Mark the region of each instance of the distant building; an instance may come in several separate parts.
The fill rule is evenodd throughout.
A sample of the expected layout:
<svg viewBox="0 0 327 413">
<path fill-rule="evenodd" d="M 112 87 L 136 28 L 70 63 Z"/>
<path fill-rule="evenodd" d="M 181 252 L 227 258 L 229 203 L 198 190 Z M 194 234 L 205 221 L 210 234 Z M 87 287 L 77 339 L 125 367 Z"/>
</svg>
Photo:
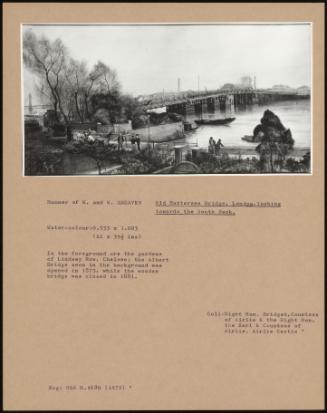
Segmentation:
<svg viewBox="0 0 327 413">
<path fill-rule="evenodd" d="M 310 95 L 311 93 L 310 87 L 303 85 L 305 86 L 302 86 L 298 88 L 297 89 L 297 94 L 300 95 Z"/>
<path fill-rule="evenodd" d="M 287 85 L 279 84 L 277 85 L 275 85 L 270 89 L 276 92 L 294 92 L 294 89 Z"/>
<path fill-rule="evenodd" d="M 235 85 L 231 83 L 227 83 L 225 84 L 220 88 L 223 90 L 230 90 L 235 89 Z"/>
<path fill-rule="evenodd" d="M 252 86 L 252 80 L 251 76 L 243 76 L 241 79 L 241 81 L 240 86 L 244 88 L 252 88 L 253 84 Z"/>
</svg>

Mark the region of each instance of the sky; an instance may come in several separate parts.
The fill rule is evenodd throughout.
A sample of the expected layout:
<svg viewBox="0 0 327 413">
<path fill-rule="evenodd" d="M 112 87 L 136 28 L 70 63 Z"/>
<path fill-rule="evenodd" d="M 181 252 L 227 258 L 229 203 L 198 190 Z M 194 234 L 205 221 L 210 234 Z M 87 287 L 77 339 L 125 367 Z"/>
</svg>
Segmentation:
<svg viewBox="0 0 327 413">
<path fill-rule="evenodd" d="M 311 26 L 306 24 L 214 25 L 191 25 L 56 25 L 24 25 L 23 30 L 32 30 L 38 35 L 44 35 L 52 40 L 59 38 L 64 42 L 73 58 L 87 61 L 90 70 L 99 59 L 116 70 L 124 92 L 136 95 L 167 91 L 177 91 L 177 79 L 181 78 L 181 90 L 198 89 L 198 77 L 201 89 L 216 89 L 227 83 L 238 83 L 242 75 L 256 76 L 257 88 L 271 87 L 276 84 L 285 84 L 295 88 L 304 85 L 311 86 Z M 34 76 L 24 68 L 24 98 L 30 93 L 34 94 Z"/>
</svg>

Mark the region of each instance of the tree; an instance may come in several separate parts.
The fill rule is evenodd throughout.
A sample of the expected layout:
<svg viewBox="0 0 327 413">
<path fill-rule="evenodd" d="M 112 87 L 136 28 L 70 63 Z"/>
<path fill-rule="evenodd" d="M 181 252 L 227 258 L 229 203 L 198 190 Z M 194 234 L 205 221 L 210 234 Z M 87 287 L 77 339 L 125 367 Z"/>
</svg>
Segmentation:
<svg viewBox="0 0 327 413">
<path fill-rule="evenodd" d="M 61 114 L 65 122 L 68 123 L 68 118 L 64 100 L 63 99 L 63 92 L 65 89 L 66 80 L 64 74 L 64 69 L 67 59 L 67 51 L 63 43 L 60 39 L 57 39 L 52 42 L 44 36 L 38 37 L 31 31 L 24 32 L 23 43 L 23 60 L 27 68 L 39 76 L 41 83 L 40 89 L 50 97 L 58 122 L 58 109 Z"/>
<path fill-rule="evenodd" d="M 36 36 L 32 29 L 24 32 L 23 41 L 23 58 L 25 66 L 37 76 L 38 80 L 37 88 L 40 95 L 47 98 L 53 104 L 54 115 L 57 122 L 63 120 L 67 126 L 71 120 L 77 119 L 82 122 L 92 119 L 97 109 L 106 109 L 110 115 L 111 121 L 115 121 L 120 115 L 126 103 L 128 112 L 132 113 L 132 99 L 125 98 L 121 100 L 121 86 L 116 71 L 102 61 L 98 61 L 89 73 L 86 61 L 79 61 L 70 57 L 68 52 L 62 41 L 58 39 L 51 41 L 44 36 Z"/>
<path fill-rule="evenodd" d="M 275 172 L 275 163 L 279 164 L 279 167 L 282 168 L 284 164 L 287 155 L 294 145 L 294 141 L 290 130 L 285 128 L 278 117 L 271 110 L 266 110 L 260 124 L 255 127 L 253 134 L 253 142 L 260 141 L 259 145 L 256 147 L 256 151 L 260 154 L 260 160 L 262 167 L 268 166 L 269 171 L 273 173 Z"/>
<path fill-rule="evenodd" d="M 98 61 L 93 70 L 92 75 L 95 79 L 95 90 L 97 94 L 116 95 L 120 94 L 121 87 L 120 83 L 118 79 L 116 71 L 101 61 Z"/>
<path fill-rule="evenodd" d="M 68 90 L 68 94 L 67 99 L 70 96 L 74 106 L 74 111 L 81 122 L 84 122 L 85 117 L 84 100 L 85 89 L 87 88 L 87 81 L 88 75 L 87 70 L 87 66 L 85 61 L 80 62 L 76 60 L 71 58 L 68 63 L 65 67 L 65 75 L 67 82 Z"/>
<path fill-rule="evenodd" d="M 87 76 L 83 93 L 84 97 L 84 102 L 85 116 L 88 120 L 89 119 L 91 115 L 90 110 L 90 97 L 93 90 L 95 86 L 97 81 L 101 75 L 101 73 L 94 67 L 92 71 Z"/>
<path fill-rule="evenodd" d="M 119 101 L 121 108 L 124 108 L 125 114 L 126 115 L 127 119 L 132 120 L 134 116 L 140 115 L 144 114 L 144 110 L 136 101 L 132 96 L 125 94 L 126 95 L 121 95 Z"/>
<path fill-rule="evenodd" d="M 100 109 L 107 109 L 109 112 L 109 117 L 111 122 L 115 122 L 120 115 L 121 109 L 119 100 L 120 96 L 121 85 L 118 79 L 116 71 L 112 69 L 107 65 L 100 61 L 94 66 L 94 67 L 91 73 L 94 80 L 92 88 L 92 92 L 90 99 L 92 105 L 93 113 Z"/>
</svg>

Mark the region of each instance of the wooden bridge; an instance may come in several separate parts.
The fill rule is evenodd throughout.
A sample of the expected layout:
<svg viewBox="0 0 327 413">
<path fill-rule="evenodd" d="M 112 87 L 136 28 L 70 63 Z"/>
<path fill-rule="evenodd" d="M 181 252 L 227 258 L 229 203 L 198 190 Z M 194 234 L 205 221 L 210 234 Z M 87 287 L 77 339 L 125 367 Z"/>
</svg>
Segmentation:
<svg viewBox="0 0 327 413">
<path fill-rule="evenodd" d="M 156 109 L 166 107 L 168 112 L 174 112 L 184 114 L 189 110 L 202 111 L 203 105 L 207 105 L 208 110 L 218 107 L 223 110 L 227 105 L 234 105 L 238 106 L 275 100 L 296 99 L 307 98 L 310 96 L 301 96 L 297 94 L 296 90 L 287 91 L 283 91 L 268 89 L 261 89 L 245 88 L 243 89 L 233 89 L 212 91 L 195 93 L 179 93 L 174 96 L 158 98 L 155 101 L 150 99 L 149 103 L 145 105 L 148 110 Z"/>
<path fill-rule="evenodd" d="M 192 94 L 188 93 L 181 93 L 173 97 L 168 97 L 152 101 L 145 106 L 149 109 L 155 109 L 164 107 L 168 107 L 170 110 L 178 106 L 184 106 L 189 105 L 193 106 L 205 104 L 223 103 L 221 102 L 230 103 L 239 102 L 250 103 L 255 95 L 255 91 L 252 89 L 239 89 L 235 90 L 221 90 L 213 92 L 204 92 Z"/>
<path fill-rule="evenodd" d="M 252 89 L 239 89 L 235 90 L 222 90 L 192 94 L 191 93 L 179 94 L 172 98 L 162 99 L 150 102 L 146 106 L 147 111 L 165 107 L 167 112 L 177 113 L 183 115 L 190 113 L 196 112 L 200 113 L 206 110 L 214 112 L 216 108 L 223 111 L 227 108 L 233 105 L 248 105 L 252 104 L 255 97 L 255 91 Z"/>
</svg>

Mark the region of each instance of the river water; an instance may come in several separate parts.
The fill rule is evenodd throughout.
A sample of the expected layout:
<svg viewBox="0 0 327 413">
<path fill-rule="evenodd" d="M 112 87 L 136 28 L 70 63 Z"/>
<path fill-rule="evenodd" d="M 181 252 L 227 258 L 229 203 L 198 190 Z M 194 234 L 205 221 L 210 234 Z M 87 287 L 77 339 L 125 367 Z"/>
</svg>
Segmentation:
<svg viewBox="0 0 327 413">
<path fill-rule="evenodd" d="M 173 146 L 177 143 L 196 144 L 200 147 L 207 148 L 209 139 L 212 136 L 216 141 L 219 137 L 226 148 L 247 148 L 253 150 L 257 145 L 257 143 L 250 143 L 240 139 L 245 135 L 251 135 L 255 126 L 259 124 L 265 110 L 270 109 L 278 116 L 285 127 L 290 129 L 295 143 L 295 148 L 311 148 L 311 128 L 310 99 L 304 99 L 306 100 L 274 102 L 266 106 L 260 105 L 253 105 L 240 109 L 234 109 L 224 112 L 219 111 L 208 113 L 203 113 L 203 118 L 232 116 L 237 118 L 229 125 L 204 125 L 200 126 L 194 131 L 187 134 L 185 138 L 177 141 L 171 141 L 168 145 Z M 81 175 L 85 174 L 98 175 L 98 170 L 95 161 L 87 156 L 79 154 L 71 154 L 65 151 L 63 162 L 63 168 L 64 174 L 71 175 Z M 198 115 L 187 115 L 186 120 L 192 122 L 200 117 Z M 113 165 L 107 161 L 107 165 L 103 165 L 105 170 Z"/>
<path fill-rule="evenodd" d="M 203 118 L 218 117 L 236 117 L 236 118 L 230 125 L 201 125 L 195 131 L 188 134 L 184 141 L 187 143 L 197 143 L 199 147 L 207 147 L 209 139 L 212 136 L 216 141 L 219 137 L 226 147 L 252 147 L 257 145 L 257 143 L 250 143 L 240 139 L 245 135 L 252 135 L 254 127 L 259 124 L 265 110 L 270 109 L 278 116 L 285 127 L 290 129 L 297 148 L 311 148 L 311 104 L 310 99 L 299 100 L 275 102 L 264 105 L 252 105 L 242 109 L 233 109 L 223 113 L 219 111 L 208 113 L 203 113 Z M 187 115 L 186 121 L 192 121 L 199 119 L 199 115 Z"/>
</svg>

